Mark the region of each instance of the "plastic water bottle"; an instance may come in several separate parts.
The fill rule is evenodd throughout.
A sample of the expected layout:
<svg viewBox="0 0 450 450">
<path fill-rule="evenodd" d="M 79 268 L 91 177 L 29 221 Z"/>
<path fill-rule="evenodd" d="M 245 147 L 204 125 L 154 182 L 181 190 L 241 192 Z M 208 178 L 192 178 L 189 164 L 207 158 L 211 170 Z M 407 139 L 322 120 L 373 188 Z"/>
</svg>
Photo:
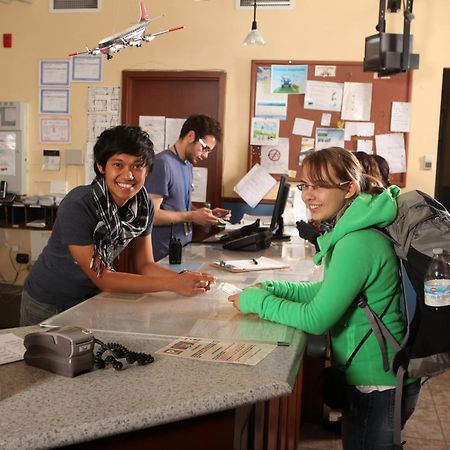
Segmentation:
<svg viewBox="0 0 450 450">
<path fill-rule="evenodd" d="M 450 266 L 446 259 L 442 248 L 435 248 L 433 251 L 433 255 L 426 272 L 424 282 L 424 301 L 426 305 L 435 309 L 450 306 Z"/>
</svg>

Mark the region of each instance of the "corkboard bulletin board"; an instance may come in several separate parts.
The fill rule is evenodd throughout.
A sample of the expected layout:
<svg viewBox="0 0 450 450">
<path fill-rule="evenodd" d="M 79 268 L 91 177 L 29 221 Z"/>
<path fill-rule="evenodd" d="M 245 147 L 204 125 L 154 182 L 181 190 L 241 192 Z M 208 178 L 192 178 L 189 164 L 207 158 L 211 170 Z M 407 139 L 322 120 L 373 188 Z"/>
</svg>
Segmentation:
<svg viewBox="0 0 450 450">
<path fill-rule="evenodd" d="M 256 89 L 258 68 L 269 68 L 273 65 L 308 65 L 308 71 L 307 79 L 311 80 L 331 82 L 349 82 L 372 83 L 372 102 L 370 120 L 375 125 L 375 135 L 391 133 L 390 126 L 392 102 L 410 102 L 411 97 L 412 75 L 411 71 L 406 72 L 386 78 L 379 78 L 371 72 L 363 72 L 362 62 L 311 61 L 291 60 L 253 60 L 251 66 L 251 97 L 249 126 L 251 130 L 251 121 L 255 113 Z M 290 180 L 298 181 L 301 175 L 301 167 L 299 163 L 299 155 L 301 146 L 302 136 L 292 134 L 294 122 L 297 117 L 314 121 L 313 131 L 311 137 L 315 137 L 316 126 L 322 128 L 320 124 L 323 112 L 331 114 L 331 121 L 329 126 L 324 128 L 337 128 L 341 119 L 340 112 L 317 110 L 304 108 L 304 94 L 291 94 L 288 96 L 287 119 L 280 121 L 279 137 L 289 137 L 289 170 L 291 175 L 295 172 L 295 177 L 290 176 Z M 249 145 L 249 152 L 248 169 L 261 161 L 261 146 Z M 335 76 L 319 77 L 314 75 L 316 65 L 329 66 L 335 66 Z M 402 187 L 406 185 L 406 173 L 391 174 L 391 182 Z M 345 141 L 345 148 L 352 151 L 357 151 L 357 137 L 353 135 L 350 141 Z M 404 133 L 406 160 L 408 160 L 408 149 L 409 133 Z M 373 141 L 373 150 L 376 154 L 375 136 L 358 138 L 369 139 Z"/>
</svg>

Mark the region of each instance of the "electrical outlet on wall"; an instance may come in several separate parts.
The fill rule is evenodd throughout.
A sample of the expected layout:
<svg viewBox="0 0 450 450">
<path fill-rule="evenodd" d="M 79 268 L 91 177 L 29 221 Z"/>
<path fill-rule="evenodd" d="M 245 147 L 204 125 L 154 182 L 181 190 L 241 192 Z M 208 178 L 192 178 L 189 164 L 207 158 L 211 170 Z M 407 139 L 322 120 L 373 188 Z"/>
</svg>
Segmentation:
<svg viewBox="0 0 450 450">
<path fill-rule="evenodd" d="M 433 159 L 432 155 L 426 154 L 428 155 L 424 155 L 422 159 L 422 166 L 423 170 L 432 170 L 433 166 Z"/>
</svg>

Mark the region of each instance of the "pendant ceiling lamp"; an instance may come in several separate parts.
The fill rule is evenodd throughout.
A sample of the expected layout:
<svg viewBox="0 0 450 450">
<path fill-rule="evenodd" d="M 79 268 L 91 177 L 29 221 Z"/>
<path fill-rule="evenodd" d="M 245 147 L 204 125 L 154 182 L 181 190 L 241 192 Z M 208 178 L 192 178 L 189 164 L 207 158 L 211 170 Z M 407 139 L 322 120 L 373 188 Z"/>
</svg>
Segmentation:
<svg viewBox="0 0 450 450">
<path fill-rule="evenodd" d="M 265 41 L 263 37 L 260 33 L 257 28 L 256 14 L 257 4 L 257 0 L 254 0 L 253 7 L 253 19 L 252 26 L 250 31 L 243 42 L 243 45 L 264 45 Z"/>
</svg>

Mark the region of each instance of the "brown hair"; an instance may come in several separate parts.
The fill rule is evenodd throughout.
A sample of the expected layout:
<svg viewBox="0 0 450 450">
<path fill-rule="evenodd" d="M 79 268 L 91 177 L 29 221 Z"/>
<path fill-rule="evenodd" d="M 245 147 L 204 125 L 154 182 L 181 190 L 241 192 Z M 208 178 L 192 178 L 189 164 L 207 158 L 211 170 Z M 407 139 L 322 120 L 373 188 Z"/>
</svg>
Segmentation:
<svg viewBox="0 0 450 450">
<path fill-rule="evenodd" d="M 374 177 L 382 181 L 380 171 L 378 165 L 372 156 L 362 151 L 355 151 L 354 154 L 360 163 L 365 173 Z"/>
<path fill-rule="evenodd" d="M 390 170 L 389 165 L 386 159 L 380 155 L 376 154 L 370 155 L 370 157 L 376 162 L 379 172 L 380 172 L 380 176 L 384 186 L 387 187 L 391 185 L 389 178 L 390 174 Z"/>
<path fill-rule="evenodd" d="M 381 181 L 370 175 L 365 173 L 360 163 L 353 153 L 342 148 L 338 147 L 331 147 L 309 153 L 303 161 L 303 170 L 307 172 L 311 182 L 320 186 L 327 187 L 335 187 L 337 183 L 347 182 L 354 182 L 357 193 L 364 192 L 375 194 L 382 192 L 384 188 Z"/>
</svg>

